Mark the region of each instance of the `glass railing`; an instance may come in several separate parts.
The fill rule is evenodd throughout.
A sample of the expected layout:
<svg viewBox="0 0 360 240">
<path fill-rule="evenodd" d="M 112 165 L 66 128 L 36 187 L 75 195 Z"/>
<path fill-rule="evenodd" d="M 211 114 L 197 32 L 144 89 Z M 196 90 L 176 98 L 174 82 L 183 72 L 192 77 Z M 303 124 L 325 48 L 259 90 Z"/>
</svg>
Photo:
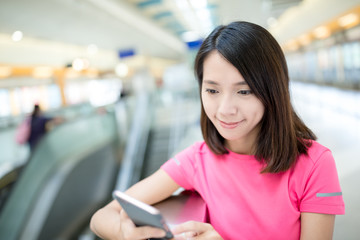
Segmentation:
<svg viewBox="0 0 360 240">
<path fill-rule="evenodd" d="M 0 179 L 13 169 L 20 167 L 25 164 L 29 157 L 30 152 L 28 144 L 18 144 L 15 140 L 15 135 L 17 127 L 25 118 L 25 116 L 16 116 L 18 117 L 9 118 L 8 121 L 9 124 L 0 126 L 0 153 L 1 151 L 0 160 Z M 82 103 L 84 104 L 75 105 L 46 112 L 44 114 L 51 117 L 54 116 L 62 117 L 68 121 L 73 121 L 79 118 L 92 114 L 97 111 L 98 108 L 94 108 L 94 107 L 87 103 Z"/>
<path fill-rule="evenodd" d="M 142 171 L 145 154 L 145 150 L 148 142 L 148 138 L 153 118 L 153 113 L 154 109 L 153 102 L 153 96 L 148 93 L 138 95 L 135 99 L 128 101 L 127 106 L 129 110 L 129 118 L 130 122 L 128 136 L 125 150 L 122 162 L 122 166 L 119 172 L 118 177 L 117 183 L 115 188 L 123 191 L 125 190 L 135 183 L 140 180 L 140 176 Z"/>
</svg>

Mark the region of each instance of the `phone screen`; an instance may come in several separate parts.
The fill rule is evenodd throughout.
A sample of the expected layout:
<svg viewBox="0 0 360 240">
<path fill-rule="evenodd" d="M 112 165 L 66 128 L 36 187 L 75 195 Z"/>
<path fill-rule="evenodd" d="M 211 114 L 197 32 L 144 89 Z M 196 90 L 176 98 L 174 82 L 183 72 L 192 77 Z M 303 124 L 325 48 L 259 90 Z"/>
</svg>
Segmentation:
<svg viewBox="0 0 360 240">
<path fill-rule="evenodd" d="M 118 191 L 114 191 L 113 194 L 114 199 L 116 199 L 132 221 L 133 221 L 136 226 L 150 226 L 160 228 L 166 232 L 166 237 L 161 239 L 169 239 L 173 238 L 173 235 L 169 229 L 169 228 L 160 212 L 155 208 L 136 199 L 131 197 L 123 192 Z"/>
</svg>

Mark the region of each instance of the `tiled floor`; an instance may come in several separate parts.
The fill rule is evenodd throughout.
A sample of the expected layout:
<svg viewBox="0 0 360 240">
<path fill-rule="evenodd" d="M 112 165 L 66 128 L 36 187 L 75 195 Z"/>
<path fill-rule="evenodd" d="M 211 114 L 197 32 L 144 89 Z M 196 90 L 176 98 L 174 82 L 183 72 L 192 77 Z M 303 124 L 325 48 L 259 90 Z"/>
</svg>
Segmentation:
<svg viewBox="0 0 360 240">
<path fill-rule="evenodd" d="M 339 240 L 351 240 L 360 239 L 360 190 L 359 192 L 360 177 L 360 92 L 348 91 L 341 90 L 329 87 L 320 87 L 315 85 L 299 83 L 293 83 L 292 88 L 294 106 L 300 116 L 305 122 L 315 133 L 318 137 L 319 142 L 332 150 L 336 162 L 343 193 L 346 209 L 346 214 L 342 216 L 337 216 L 335 228 L 334 239 Z"/>
</svg>

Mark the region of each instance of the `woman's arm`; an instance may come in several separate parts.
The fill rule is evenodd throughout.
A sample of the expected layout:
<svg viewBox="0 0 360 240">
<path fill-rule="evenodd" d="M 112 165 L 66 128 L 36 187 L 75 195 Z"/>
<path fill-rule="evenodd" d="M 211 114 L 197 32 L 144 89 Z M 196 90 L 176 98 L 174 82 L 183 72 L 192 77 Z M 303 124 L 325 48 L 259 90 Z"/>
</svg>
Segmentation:
<svg viewBox="0 0 360 240">
<path fill-rule="evenodd" d="M 301 240 L 331 240 L 333 236 L 334 225 L 335 221 L 335 215 L 326 214 L 312 213 L 302 212 L 301 215 Z"/>
<path fill-rule="evenodd" d="M 173 192 L 179 188 L 179 185 L 170 178 L 166 172 L 161 169 L 152 175 L 134 185 L 126 191 L 127 194 L 139 200 L 151 205 L 169 197 Z M 130 223 L 120 220 L 124 218 L 124 214 L 120 214 L 122 209 L 116 201 L 112 201 L 107 205 L 96 212 L 92 217 L 90 224 L 91 229 L 95 234 L 104 239 L 123 239 L 123 232 L 121 228 L 121 223 L 127 224 L 125 229 L 129 230 L 128 224 Z M 153 234 L 159 235 L 158 229 L 147 227 L 141 227 L 150 235 L 146 238 L 158 236 L 150 236 Z M 135 239 L 137 232 L 133 233 L 127 233 L 127 235 L 131 234 L 132 238 Z M 139 236 L 139 239 L 144 238 Z M 138 231 L 139 233 L 145 231 Z"/>
</svg>

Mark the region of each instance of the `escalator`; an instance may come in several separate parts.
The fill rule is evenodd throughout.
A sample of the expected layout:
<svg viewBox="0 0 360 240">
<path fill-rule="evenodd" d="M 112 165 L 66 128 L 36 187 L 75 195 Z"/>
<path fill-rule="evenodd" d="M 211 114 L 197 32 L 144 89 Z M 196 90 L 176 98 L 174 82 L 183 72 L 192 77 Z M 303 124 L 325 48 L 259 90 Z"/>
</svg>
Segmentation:
<svg viewBox="0 0 360 240">
<path fill-rule="evenodd" d="M 192 99 L 180 99 L 172 105 L 165 105 L 155 100 L 153 96 L 147 94 L 128 99 L 125 103 L 104 108 L 100 111 L 93 112 L 79 119 L 65 123 L 44 137 L 28 163 L 21 173 L 0 213 L 0 239 L 15 240 L 79 239 L 84 232 L 88 232 L 88 226 L 90 218 L 95 211 L 111 200 L 111 193 L 115 188 L 123 191 L 138 181 L 156 171 L 171 155 L 185 147 L 182 143 L 191 126 L 198 121 L 198 115 L 189 113 L 197 113 L 199 105 Z M 90 232 L 91 239 L 96 239 Z M 191 137 L 188 143 L 195 139 Z"/>
<path fill-rule="evenodd" d="M 160 166 L 177 153 L 190 145 L 196 141 L 202 139 L 199 123 L 199 114 L 200 104 L 196 97 L 190 97 L 178 96 L 171 105 L 157 104 L 157 106 L 154 110 L 155 114 L 154 114 L 152 126 L 150 130 L 148 142 L 145 154 L 144 166 L 143 166 L 141 178 L 144 178 L 150 175 L 160 168 Z"/>
<path fill-rule="evenodd" d="M 0 213 L 0 239 L 14 240 L 19 239 L 74 239 L 88 223 L 91 216 L 97 209 L 108 201 L 111 193 L 115 186 L 116 179 L 121 163 L 119 133 L 117 120 L 114 106 L 108 106 L 100 111 L 96 111 L 73 121 L 69 121 L 58 127 L 45 136 L 39 144 L 21 173 L 9 195 Z"/>
</svg>

